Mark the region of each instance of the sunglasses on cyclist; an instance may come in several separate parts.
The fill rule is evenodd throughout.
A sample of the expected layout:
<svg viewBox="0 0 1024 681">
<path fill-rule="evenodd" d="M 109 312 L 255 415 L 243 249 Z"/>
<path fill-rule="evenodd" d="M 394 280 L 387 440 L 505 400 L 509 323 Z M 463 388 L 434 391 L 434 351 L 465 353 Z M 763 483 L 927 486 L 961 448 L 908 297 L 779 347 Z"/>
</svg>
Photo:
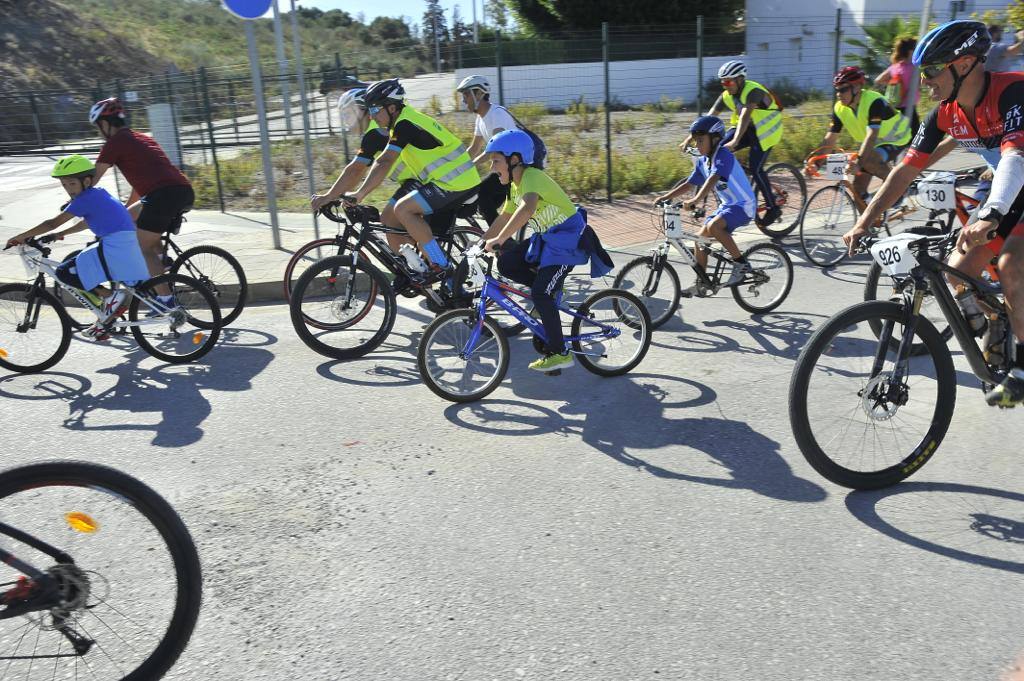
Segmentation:
<svg viewBox="0 0 1024 681">
<path fill-rule="evenodd" d="M 375 106 L 371 106 L 367 107 L 368 113 L 372 116 L 378 114 L 384 107 L 380 105 Z"/>
<path fill-rule="evenodd" d="M 952 65 L 949 63 L 940 63 L 936 64 L 932 64 L 921 67 L 920 72 L 923 78 L 931 80 L 939 76 L 943 71 Z"/>
<path fill-rule="evenodd" d="M 853 86 L 851 85 L 846 85 L 835 89 L 836 94 L 843 94 L 852 90 Z"/>
</svg>

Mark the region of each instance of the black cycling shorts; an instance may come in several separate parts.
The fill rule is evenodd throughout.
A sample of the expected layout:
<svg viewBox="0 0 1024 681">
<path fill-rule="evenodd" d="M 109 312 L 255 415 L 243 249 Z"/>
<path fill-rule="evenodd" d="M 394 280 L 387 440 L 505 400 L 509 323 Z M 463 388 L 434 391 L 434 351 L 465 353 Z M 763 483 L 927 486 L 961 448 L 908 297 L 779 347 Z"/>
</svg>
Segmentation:
<svg viewBox="0 0 1024 681">
<path fill-rule="evenodd" d="M 141 230 L 161 234 L 175 231 L 180 225 L 182 214 L 188 211 L 193 207 L 195 199 L 194 191 L 190 185 L 171 185 L 154 190 L 142 198 L 142 210 L 136 222 L 136 227 Z"/>
</svg>

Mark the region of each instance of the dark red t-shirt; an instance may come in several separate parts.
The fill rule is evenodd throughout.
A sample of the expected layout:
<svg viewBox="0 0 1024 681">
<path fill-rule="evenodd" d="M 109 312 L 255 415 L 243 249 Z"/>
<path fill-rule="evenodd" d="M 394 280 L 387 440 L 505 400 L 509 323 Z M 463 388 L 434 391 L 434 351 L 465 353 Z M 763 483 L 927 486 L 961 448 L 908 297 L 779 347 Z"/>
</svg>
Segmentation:
<svg viewBox="0 0 1024 681">
<path fill-rule="evenodd" d="M 97 159 L 97 163 L 103 163 L 116 166 L 124 175 L 127 181 L 140 196 L 145 196 L 157 189 L 169 186 L 190 185 L 189 181 L 170 161 L 162 149 L 151 137 L 127 128 L 122 128 L 104 144 Z"/>
</svg>

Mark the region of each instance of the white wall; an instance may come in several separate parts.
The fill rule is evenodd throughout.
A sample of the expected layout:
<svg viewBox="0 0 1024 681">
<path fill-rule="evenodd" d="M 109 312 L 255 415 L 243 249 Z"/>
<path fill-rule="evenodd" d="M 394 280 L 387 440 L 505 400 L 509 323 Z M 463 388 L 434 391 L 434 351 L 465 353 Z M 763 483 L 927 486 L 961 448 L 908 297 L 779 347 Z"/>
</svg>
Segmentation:
<svg viewBox="0 0 1024 681">
<path fill-rule="evenodd" d="M 506 67 L 502 68 L 504 103 L 541 102 L 550 107 L 563 108 L 581 96 L 589 103 L 596 104 L 604 102 L 604 67 L 602 62 L 537 65 Z M 618 61 L 609 63 L 609 84 L 612 99 L 630 105 L 657 102 L 662 96 L 690 103 L 696 101 L 698 86 L 697 59 L 659 59 L 654 60 Z M 458 69 L 455 74 L 456 83 L 468 75 L 477 74 L 487 77 L 492 85 L 492 99 L 497 100 L 498 81 L 495 68 Z M 720 65 L 739 56 L 705 57 L 703 67 L 704 81 L 714 78 Z"/>
</svg>

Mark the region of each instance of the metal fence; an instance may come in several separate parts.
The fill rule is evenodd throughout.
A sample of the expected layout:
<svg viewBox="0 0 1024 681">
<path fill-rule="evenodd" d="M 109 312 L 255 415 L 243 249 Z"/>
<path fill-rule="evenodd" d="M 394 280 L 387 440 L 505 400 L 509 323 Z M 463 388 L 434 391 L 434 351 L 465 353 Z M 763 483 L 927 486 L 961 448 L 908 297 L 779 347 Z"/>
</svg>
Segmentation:
<svg viewBox="0 0 1024 681">
<path fill-rule="evenodd" d="M 771 87 L 787 107 L 786 137 L 773 156 L 802 156 L 824 133 L 832 72 L 858 50 L 845 40 L 864 37 L 863 29 L 845 10 L 824 10 L 819 16 L 747 17 L 744 23 L 697 18 L 692 24 L 680 26 L 605 27 L 599 32 L 574 32 L 533 40 L 510 40 L 498 34 L 492 42 L 447 45 L 440 56 L 446 71 L 438 74 L 393 73 L 386 67 L 367 68 L 366 54 L 352 51 L 306 60 L 302 65 L 309 108 L 305 117 L 300 109 L 299 70 L 293 60 L 283 71 L 276 62 L 262 65 L 262 81 L 278 210 L 301 211 L 308 205 L 307 147 L 312 160 L 312 184 L 324 191 L 351 157 L 359 138 L 340 130 L 333 105 L 344 83 L 353 78 L 403 77 L 412 103 L 470 141 L 474 116 L 463 110 L 453 88 L 469 72 L 491 77 L 494 100 L 510 107 L 520 120 L 544 138 L 549 150 L 549 168 L 559 182 L 578 197 L 611 199 L 616 195 L 660 189 L 673 183 L 689 166 L 675 148 L 696 111 L 706 109 L 718 95 L 717 68 L 729 58 L 745 59 L 752 79 Z M 0 100 L 0 154 L 97 153 L 101 141 L 84 119 L 90 103 L 116 93 L 126 103 L 131 127 L 152 133 L 195 183 L 200 208 L 265 212 L 268 204 L 253 85 L 247 65 L 157 75 L 71 90 L 5 93 Z M 409 63 L 423 63 L 424 45 L 408 45 Z M 892 14 L 872 14 L 859 18 L 866 26 L 890 18 Z"/>
</svg>

